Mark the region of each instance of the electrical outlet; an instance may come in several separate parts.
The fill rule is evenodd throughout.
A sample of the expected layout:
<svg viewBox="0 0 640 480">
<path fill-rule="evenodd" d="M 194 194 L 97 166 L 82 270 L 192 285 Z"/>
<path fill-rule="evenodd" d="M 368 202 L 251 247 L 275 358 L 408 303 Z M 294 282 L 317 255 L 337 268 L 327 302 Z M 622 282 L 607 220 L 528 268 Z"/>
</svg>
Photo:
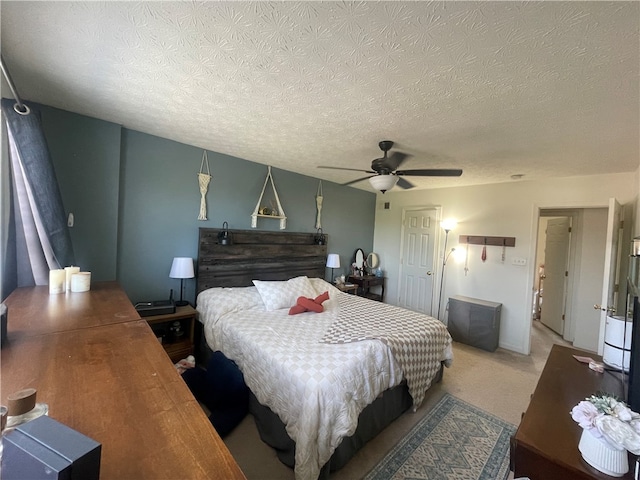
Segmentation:
<svg viewBox="0 0 640 480">
<path fill-rule="evenodd" d="M 525 266 L 527 262 L 526 258 L 516 257 L 512 259 L 512 264 L 514 265 L 521 266 Z"/>
</svg>

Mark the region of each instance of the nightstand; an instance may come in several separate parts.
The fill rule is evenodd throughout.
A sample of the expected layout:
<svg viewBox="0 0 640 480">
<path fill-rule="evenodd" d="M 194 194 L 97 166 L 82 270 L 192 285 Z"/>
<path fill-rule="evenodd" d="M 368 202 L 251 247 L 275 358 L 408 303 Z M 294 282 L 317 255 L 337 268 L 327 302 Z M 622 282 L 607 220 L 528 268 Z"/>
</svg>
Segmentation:
<svg viewBox="0 0 640 480">
<path fill-rule="evenodd" d="M 340 291 L 352 294 L 357 294 L 358 286 L 359 285 L 351 284 L 350 285 L 344 284 L 335 284 L 336 288 L 338 288 Z"/>
<path fill-rule="evenodd" d="M 175 313 L 144 317 L 159 340 L 170 358 L 175 363 L 194 353 L 194 337 L 195 323 L 197 312 L 191 305 L 176 307 Z"/>
<path fill-rule="evenodd" d="M 354 276 L 350 275 L 347 280 L 352 283 L 358 285 L 357 295 L 382 302 L 384 298 L 384 288 L 385 278 L 372 275 Z M 375 286 L 381 286 L 380 294 L 371 292 L 370 288 Z"/>
</svg>

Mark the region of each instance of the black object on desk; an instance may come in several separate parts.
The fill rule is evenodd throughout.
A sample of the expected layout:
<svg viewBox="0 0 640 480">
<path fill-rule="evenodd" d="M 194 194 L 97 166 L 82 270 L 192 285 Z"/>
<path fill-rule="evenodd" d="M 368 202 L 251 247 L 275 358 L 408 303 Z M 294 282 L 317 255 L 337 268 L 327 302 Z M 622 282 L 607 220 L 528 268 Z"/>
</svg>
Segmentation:
<svg viewBox="0 0 640 480">
<path fill-rule="evenodd" d="M 171 299 L 167 300 L 162 300 L 146 302 L 140 302 L 135 304 L 135 308 L 142 317 L 176 313 L 175 312 L 176 308 L 175 302 Z"/>
</svg>

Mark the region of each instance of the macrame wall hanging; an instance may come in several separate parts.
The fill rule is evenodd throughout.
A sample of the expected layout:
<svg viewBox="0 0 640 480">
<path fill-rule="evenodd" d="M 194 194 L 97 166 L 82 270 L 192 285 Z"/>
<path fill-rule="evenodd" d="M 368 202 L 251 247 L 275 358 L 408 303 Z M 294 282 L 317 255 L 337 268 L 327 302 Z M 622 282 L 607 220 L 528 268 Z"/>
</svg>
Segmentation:
<svg viewBox="0 0 640 480">
<path fill-rule="evenodd" d="M 323 198 L 322 194 L 322 183 L 320 179 L 318 186 L 318 188 L 316 198 L 317 213 L 315 229 L 320 229 L 322 228 L 321 223 L 321 215 Z"/>
<path fill-rule="evenodd" d="M 275 186 L 271 171 L 271 166 L 268 166 L 268 172 L 263 187 L 262 191 L 252 215 L 251 225 L 252 229 L 257 227 L 257 217 L 267 217 L 280 219 L 280 229 L 282 230 L 286 228 L 286 216 L 279 199 Z M 277 209 L 260 208 L 267 184 L 270 180 L 276 202 Z"/>
<path fill-rule="evenodd" d="M 200 205 L 200 209 L 198 217 L 198 220 L 207 220 L 206 202 L 206 198 L 205 198 L 211 178 L 206 149 L 203 154 L 200 171 L 198 174 L 198 178 L 199 188 L 201 196 Z M 204 170 L 206 166 L 206 174 Z"/>
</svg>

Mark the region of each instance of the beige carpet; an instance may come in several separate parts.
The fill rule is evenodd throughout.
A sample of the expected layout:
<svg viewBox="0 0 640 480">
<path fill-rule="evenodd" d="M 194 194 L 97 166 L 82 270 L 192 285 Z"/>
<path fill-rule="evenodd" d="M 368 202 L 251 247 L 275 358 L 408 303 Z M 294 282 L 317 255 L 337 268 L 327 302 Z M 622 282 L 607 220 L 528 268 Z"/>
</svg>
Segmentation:
<svg viewBox="0 0 640 480">
<path fill-rule="evenodd" d="M 553 343 L 568 344 L 538 321 L 533 321 L 531 355 L 527 356 L 500 349 L 493 352 L 487 352 L 464 344 L 454 343 L 454 361 L 452 367 L 445 370 L 443 381 L 431 389 L 417 413 L 406 413 L 365 446 L 345 467 L 332 475 L 332 480 L 350 480 L 363 478 L 426 413 L 447 392 L 490 413 L 514 425 L 518 425 L 522 414 L 526 409 L 529 401 Z M 225 440 L 227 446 L 249 480 L 294 480 L 293 470 L 282 464 L 277 458 L 274 451 L 260 440 L 252 417 L 248 416 Z"/>
</svg>

